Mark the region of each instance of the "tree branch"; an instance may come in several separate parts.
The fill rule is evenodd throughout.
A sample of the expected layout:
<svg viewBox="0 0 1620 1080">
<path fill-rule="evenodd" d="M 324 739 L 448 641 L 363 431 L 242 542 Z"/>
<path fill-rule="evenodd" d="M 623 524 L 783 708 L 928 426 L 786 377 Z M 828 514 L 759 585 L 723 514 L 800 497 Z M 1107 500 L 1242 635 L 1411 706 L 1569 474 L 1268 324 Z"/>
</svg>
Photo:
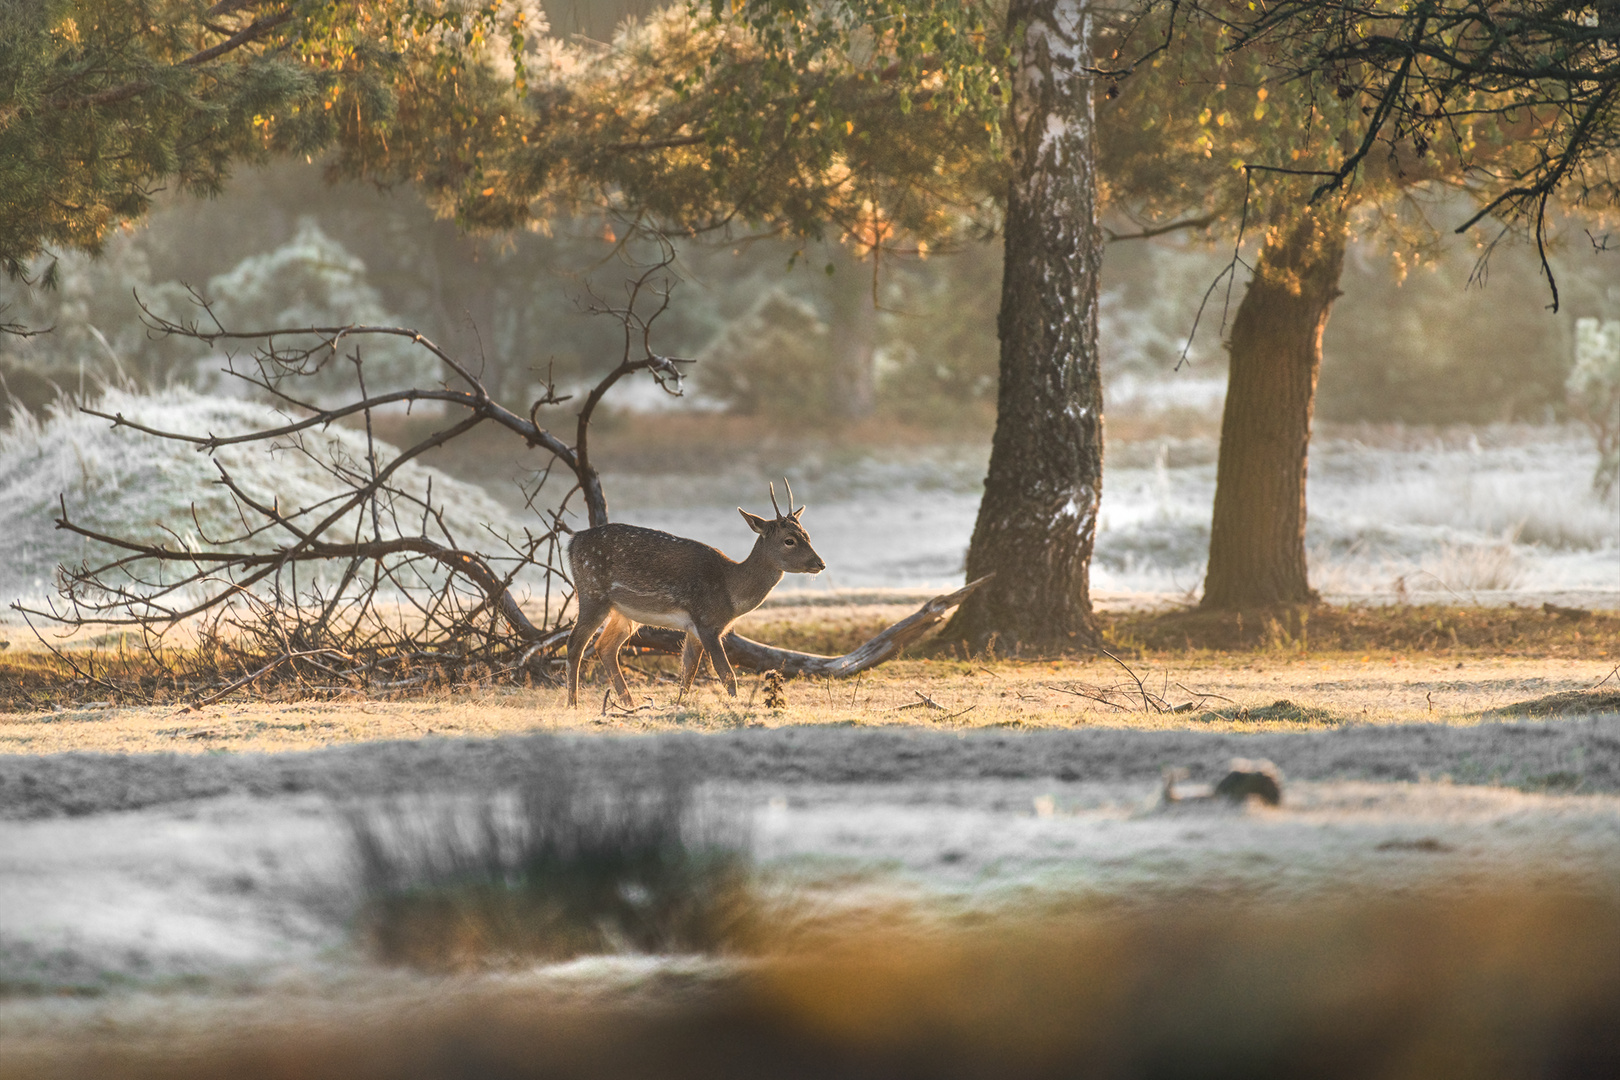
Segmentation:
<svg viewBox="0 0 1620 1080">
<path fill-rule="evenodd" d="M 179 61 L 177 66 L 194 67 L 200 66 L 252 43 L 293 18 L 295 13 L 291 7 L 270 16 L 260 18 L 224 40 L 190 55 Z M 97 107 L 119 103 L 133 98 L 153 89 L 156 84 L 150 80 L 140 79 L 84 96 L 59 95 L 49 100 L 52 108 L 61 109 L 90 106 Z M 225 13 L 256 4 L 259 0 L 228 1 L 209 9 L 208 15 Z"/>
<path fill-rule="evenodd" d="M 1175 222 L 1159 226 L 1147 227 L 1136 233 L 1122 234 L 1118 233 L 1104 226 L 1105 241 L 1109 243 L 1148 239 L 1183 230 L 1207 228 L 1218 220 L 1218 215 L 1213 213 L 1197 218 Z"/>
<path fill-rule="evenodd" d="M 294 15 L 293 9 L 288 8 L 271 16 L 257 19 L 248 26 L 213 46 L 195 53 L 181 61 L 182 65 L 191 66 L 201 65 L 259 39 L 273 29 L 291 20 Z"/>
</svg>

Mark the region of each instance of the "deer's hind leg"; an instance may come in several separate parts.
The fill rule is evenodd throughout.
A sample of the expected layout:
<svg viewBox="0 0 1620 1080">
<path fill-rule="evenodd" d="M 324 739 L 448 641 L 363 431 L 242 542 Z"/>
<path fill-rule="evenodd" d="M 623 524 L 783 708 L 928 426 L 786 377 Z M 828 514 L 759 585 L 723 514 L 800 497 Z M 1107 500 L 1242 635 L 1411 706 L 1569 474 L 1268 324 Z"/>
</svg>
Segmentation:
<svg viewBox="0 0 1620 1080">
<path fill-rule="evenodd" d="M 600 599 L 579 595 L 579 614 L 568 642 L 567 655 L 568 707 L 577 707 L 577 694 L 581 665 L 585 648 L 594 633 L 612 613 L 610 603 L 605 597 Z"/>
<path fill-rule="evenodd" d="M 601 637 L 597 643 L 596 650 L 608 673 L 614 688 L 625 707 L 634 707 L 635 699 L 630 691 L 620 666 L 618 656 L 620 648 L 634 633 L 636 624 L 617 610 L 612 610 L 607 617 Z"/>
<path fill-rule="evenodd" d="M 685 635 L 682 656 L 681 694 L 683 695 L 690 690 L 701 668 L 705 651 L 696 633 L 688 629 Z"/>
</svg>

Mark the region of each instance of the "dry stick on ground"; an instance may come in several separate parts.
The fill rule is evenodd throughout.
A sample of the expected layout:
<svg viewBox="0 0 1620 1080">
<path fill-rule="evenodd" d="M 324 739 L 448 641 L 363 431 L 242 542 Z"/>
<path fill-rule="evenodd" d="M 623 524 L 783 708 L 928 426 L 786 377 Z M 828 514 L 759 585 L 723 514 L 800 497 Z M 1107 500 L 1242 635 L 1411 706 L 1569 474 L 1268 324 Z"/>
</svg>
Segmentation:
<svg viewBox="0 0 1620 1080">
<path fill-rule="evenodd" d="M 281 665 L 292 661 L 298 658 L 328 654 L 337 655 L 346 660 L 353 658 L 324 649 L 291 652 L 275 658 L 257 670 L 187 705 L 182 711 L 195 711 L 214 703 L 236 690 L 251 684 Z"/>
<path fill-rule="evenodd" d="M 1236 704 L 1234 700 L 1222 695 L 1212 693 L 1196 691 L 1192 690 L 1177 681 L 1174 685 L 1183 691 L 1200 699 L 1200 705 L 1204 699 L 1214 698 Z"/>
<path fill-rule="evenodd" d="M 1098 649 L 1124 669 L 1135 683 L 1143 702 L 1143 711 L 1164 712 L 1173 711 L 1164 699 L 1147 691 L 1141 678 L 1135 673 L 1133 669 L 1117 656 L 1105 649 Z"/>
<path fill-rule="evenodd" d="M 1117 656 L 1105 649 L 1099 649 L 1104 654 L 1116 662 L 1131 678 L 1135 682 L 1143 702 L 1143 711 L 1147 712 L 1151 704 L 1150 697 L 1142 681 L 1130 667 Z M 1163 711 L 1159 708 L 1154 711 Z"/>
<path fill-rule="evenodd" d="M 1113 700 L 1113 696 L 1122 696 L 1128 701 L 1140 698 L 1143 703 L 1142 712 L 1152 711 L 1162 713 L 1182 713 L 1194 711 L 1204 700 L 1212 698 L 1235 703 L 1222 695 L 1191 690 L 1178 682 L 1173 685 L 1200 700 L 1173 706 L 1161 695 L 1155 695 L 1145 690 L 1145 685 L 1129 667 L 1112 654 L 1102 650 L 1125 669 L 1132 677 L 1137 689 L 1137 693 L 1128 693 L 1114 687 L 1099 687 L 1080 684 L 1068 686 L 1041 684 L 1044 689 L 1092 700 L 1120 711 L 1134 710 Z M 1168 687 L 1169 682 L 1167 674 L 1164 681 Z"/>
<path fill-rule="evenodd" d="M 620 715 L 631 715 L 653 707 L 652 703 L 645 703 L 632 707 L 625 707 L 612 699 L 612 691 L 610 687 L 604 694 L 603 705 L 601 715 L 606 718 L 611 710 Z"/>
<path fill-rule="evenodd" d="M 940 704 L 928 695 L 913 689 L 913 694 L 920 700 L 895 707 L 894 711 L 902 711 L 921 707 L 928 708 L 943 712 L 949 711 L 947 707 Z"/>
<path fill-rule="evenodd" d="M 1121 711 L 1132 711 L 1125 706 L 1117 703 L 1104 696 L 1084 690 L 1068 687 L 1063 687 L 1050 684 L 1042 684 L 1043 688 L 1057 692 L 1089 699 L 1109 706 Z M 1112 691 L 1101 691 L 1105 694 Z"/>
</svg>

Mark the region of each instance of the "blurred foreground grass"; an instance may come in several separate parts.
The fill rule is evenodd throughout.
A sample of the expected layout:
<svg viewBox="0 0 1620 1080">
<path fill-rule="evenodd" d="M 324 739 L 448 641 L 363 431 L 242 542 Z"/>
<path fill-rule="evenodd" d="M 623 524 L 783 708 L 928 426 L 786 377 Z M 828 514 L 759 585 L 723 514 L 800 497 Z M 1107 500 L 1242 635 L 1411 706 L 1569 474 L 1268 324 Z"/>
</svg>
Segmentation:
<svg viewBox="0 0 1620 1080">
<path fill-rule="evenodd" d="M 243 1011 L 224 995 L 139 1025 L 100 1024 L 75 1036 L 14 1041 L 0 1059 L 2 1080 L 269 1078 L 555 1078 L 913 1078 L 1022 1080 L 1040 1078 L 1468 1078 L 1472 1080 L 1547 1080 L 1620 1075 L 1620 910 L 1613 897 L 1532 892 L 1510 886 L 1484 894 L 1432 893 L 1361 904 L 1317 903 L 1288 907 L 1193 901 L 1121 914 L 1076 913 L 995 919 L 976 926 L 922 927 L 896 917 L 758 940 L 751 960 L 701 969 L 671 963 L 642 965 L 639 983 L 590 987 L 576 975 L 570 987 L 508 975 L 402 984 L 380 980 L 370 1001 L 363 985 L 347 985 L 341 1000 L 272 996 Z"/>
</svg>

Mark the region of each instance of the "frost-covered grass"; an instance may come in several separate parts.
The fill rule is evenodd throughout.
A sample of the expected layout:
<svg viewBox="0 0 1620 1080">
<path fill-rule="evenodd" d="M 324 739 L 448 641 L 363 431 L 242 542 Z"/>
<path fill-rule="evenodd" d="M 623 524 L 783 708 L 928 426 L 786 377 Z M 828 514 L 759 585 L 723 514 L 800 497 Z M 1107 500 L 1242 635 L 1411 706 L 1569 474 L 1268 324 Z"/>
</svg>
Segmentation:
<svg viewBox="0 0 1620 1080">
<path fill-rule="evenodd" d="M 1107 385 L 1107 409 L 1112 416 L 1149 417 L 1180 413 L 1202 414 L 1218 419 L 1224 404 L 1227 382 L 1224 375 L 1196 375 L 1190 371 L 1168 378 L 1143 376 L 1132 372 L 1122 372 L 1109 379 Z"/>
<path fill-rule="evenodd" d="M 1328 596 L 1398 599 L 1411 594 L 1468 602 L 1513 592 L 1548 593 L 1620 591 L 1620 505 L 1594 496 L 1590 480 L 1597 456 L 1590 442 L 1576 429 L 1513 427 L 1425 436 L 1388 433 L 1381 439 L 1322 438 L 1311 448 L 1307 544 L 1316 586 Z M 976 515 L 987 447 L 973 455 L 956 446 L 938 450 L 885 451 L 882 458 L 806 462 L 790 472 L 798 495 L 811 505 L 805 520 L 830 569 L 816 580 L 787 579 L 781 590 L 890 586 L 934 588 L 958 579 Z M 1215 484 L 1215 442 L 1210 438 L 1167 438 L 1109 446 L 1093 578 L 1096 591 L 1195 596 L 1203 578 Z M 765 478 L 746 464 L 690 482 L 613 477 L 617 515 L 627 520 L 698 537 L 740 556 L 751 540 L 732 507 L 756 503 Z"/>
<path fill-rule="evenodd" d="M 1308 546 L 1315 585 L 1327 596 L 1465 602 L 1528 593 L 1600 593 L 1620 590 L 1620 507 L 1591 493 L 1595 449 L 1578 429 L 1522 426 L 1422 434 L 1385 431 L 1317 439 L 1310 461 Z M 53 565 L 93 555 L 85 543 L 52 527 L 59 491 L 75 521 L 145 539 L 162 539 L 164 526 L 195 539 L 192 504 L 207 535 L 239 526 L 208 456 L 76 413 L 59 411 L 43 423 L 24 419 L 0 438 L 0 595 L 39 595 L 49 588 Z M 871 450 L 833 445 L 796 454 L 788 470 L 798 497 L 810 505 L 805 521 L 830 570 L 816 578 L 788 577 L 780 590 L 896 587 L 929 590 L 958 580 L 977 511 L 987 446 L 955 444 Z M 1099 593 L 1195 595 L 1202 582 L 1215 477 L 1213 439 L 1190 435 L 1110 445 L 1092 584 Z M 743 449 L 703 474 L 622 473 L 605 478 L 614 517 L 695 537 L 742 558 L 754 539 L 734 509 L 766 507 L 765 469 Z M 263 405 L 173 390 L 148 398 L 112 392 L 103 406 L 165 429 L 223 433 L 281 420 Z M 306 505 L 335 491 L 333 481 L 300 454 L 225 447 L 215 457 L 251 489 L 290 505 Z M 423 494 L 429 481 L 458 536 L 516 529 L 515 513 L 479 489 L 430 468 L 409 466 L 401 476 Z M 363 457 L 363 436 L 336 427 L 317 436 L 351 457 Z M 484 533 L 485 550 L 500 550 Z"/>
<path fill-rule="evenodd" d="M 294 449 L 289 441 L 221 447 L 211 455 L 185 443 L 164 440 L 85 414 L 64 402 L 43 419 L 22 416 L 0 436 L 0 599 L 37 598 L 50 592 L 55 566 L 108 557 L 110 549 L 53 526 L 64 505 L 70 520 L 96 531 L 139 541 L 200 546 L 242 532 L 243 524 L 226 490 L 218 484 L 220 466 L 257 499 L 288 509 L 313 506 L 345 489 L 316 459 L 365 462 L 365 434 L 339 426 L 307 432 L 303 439 L 313 455 Z M 111 389 L 97 407 L 157 429 L 200 435 L 226 435 L 283 425 L 289 418 L 262 404 L 238 399 L 204 396 L 178 387 L 148 396 Z M 463 542 L 492 551 L 501 550 L 487 529 L 519 535 L 513 514 L 479 488 L 457 481 L 433 468 L 409 464 L 395 474 L 399 487 L 426 498 L 429 486 L 450 530 Z M 384 535 L 420 534 L 424 526 L 419 513 L 381 522 Z M 258 542 L 267 547 L 287 538 L 268 534 Z"/>
<path fill-rule="evenodd" d="M 1620 504 L 1595 496 L 1590 485 L 1597 454 L 1589 442 L 1566 429 L 1549 429 L 1530 439 L 1521 431 L 1492 433 L 1412 448 L 1374 448 L 1354 442 L 1331 442 L 1313 457 L 1310 505 L 1313 526 L 1310 538 L 1329 584 L 1344 592 L 1421 591 L 1473 594 L 1501 590 L 1620 589 Z"/>
<path fill-rule="evenodd" d="M 1389 1063 L 1388 1075 L 1453 1075 L 1421 1061 L 1554 1062 L 1476 1076 L 1587 1075 L 1569 1047 L 1607 1049 L 1616 1023 L 1620 801 L 1613 794 L 1613 718 L 1535 726 L 1343 728 L 1264 735 L 1248 742 L 1288 770 L 1280 808 L 1158 803 L 1158 769 L 1168 761 L 1217 777 L 1237 743 L 1229 733 L 1127 731 L 1096 725 L 1081 733 L 971 736 L 909 728 L 902 737 L 841 726 L 681 740 L 715 781 L 702 795 L 747 827 L 755 890 L 771 919 L 729 956 L 632 958 L 612 946 L 572 963 L 445 978 L 379 971 L 352 942 L 360 903 L 343 815 L 324 799 L 367 799 L 361 810 L 478 803 L 511 791 L 560 751 L 546 738 L 381 743 L 300 755 L 201 755 L 188 759 L 77 755 L 3 763 L 30 797 L 0 821 L 0 896 L 7 914 L 0 964 L 0 1027 L 8 1037 L 0 1074 L 14 1080 L 70 1075 L 196 1077 L 407 1075 L 418 1062 L 477 1062 L 484 1075 L 648 1076 L 648 1062 L 681 1061 L 703 1077 L 761 1076 L 760 1061 L 794 1063 L 800 1075 L 943 1075 L 997 1078 L 1092 1074 L 1097 1061 L 1153 1062 L 1159 1073 L 1273 1076 L 1345 1075 L 1344 1060 Z M 620 790 L 636 790 L 668 742 L 642 737 L 572 741 Z M 1601 794 L 1568 794 L 1585 776 L 1602 778 Z M 622 890 L 608 904 L 645 902 L 645 888 Z"/>
</svg>

